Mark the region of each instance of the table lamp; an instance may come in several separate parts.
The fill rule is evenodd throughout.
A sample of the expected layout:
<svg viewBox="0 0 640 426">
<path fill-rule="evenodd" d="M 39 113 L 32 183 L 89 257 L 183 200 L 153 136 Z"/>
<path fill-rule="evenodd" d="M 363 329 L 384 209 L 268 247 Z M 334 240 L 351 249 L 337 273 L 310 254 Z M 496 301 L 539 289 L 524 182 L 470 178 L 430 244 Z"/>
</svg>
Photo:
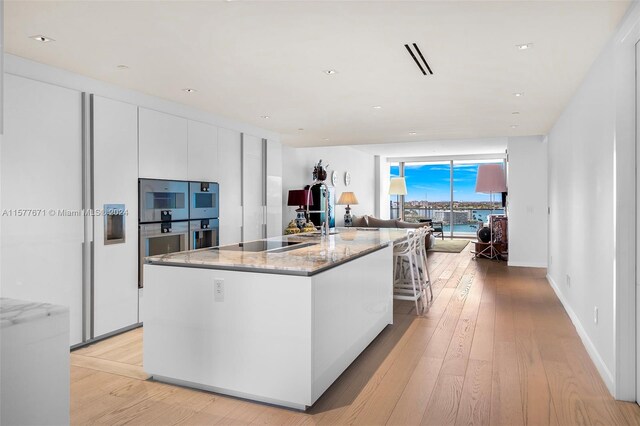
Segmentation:
<svg viewBox="0 0 640 426">
<path fill-rule="evenodd" d="M 350 204 L 358 204 L 358 200 L 353 192 L 343 192 L 340 196 L 338 202 L 335 204 L 340 205 L 346 205 L 344 219 L 344 223 L 346 227 L 352 226 L 353 220 L 350 212 L 351 208 L 350 209 Z"/>
<path fill-rule="evenodd" d="M 288 206 L 299 206 L 296 210 L 297 214 L 295 221 L 298 228 L 302 228 L 306 222 L 305 211 L 305 206 L 313 206 L 313 200 L 310 194 L 309 190 L 302 189 L 300 190 L 290 190 L 288 193 Z"/>
<path fill-rule="evenodd" d="M 397 195 L 397 200 L 399 212 L 399 216 L 402 221 L 404 218 L 404 206 L 400 206 L 399 197 L 407 194 L 406 182 L 404 177 L 394 177 L 390 179 L 389 195 Z"/>
</svg>

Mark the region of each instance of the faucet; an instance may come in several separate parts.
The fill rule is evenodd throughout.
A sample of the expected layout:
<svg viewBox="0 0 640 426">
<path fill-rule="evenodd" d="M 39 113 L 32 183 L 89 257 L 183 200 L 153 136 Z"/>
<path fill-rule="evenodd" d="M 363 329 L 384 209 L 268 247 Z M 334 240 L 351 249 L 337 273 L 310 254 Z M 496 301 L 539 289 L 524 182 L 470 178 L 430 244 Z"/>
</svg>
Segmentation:
<svg viewBox="0 0 640 426">
<path fill-rule="evenodd" d="M 325 220 L 321 225 L 321 235 L 329 235 L 330 230 L 329 205 L 329 190 L 327 185 L 322 181 L 314 181 L 309 187 L 309 191 L 311 191 L 311 187 L 320 183 L 321 187 L 321 193 L 324 192 L 324 201 L 323 210 L 319 210 L 309 211 L 309 203 L 307 199 L 307 212 L 306 210 L 307 218 L 309 213 L 324 213 Z"/>
</svg>

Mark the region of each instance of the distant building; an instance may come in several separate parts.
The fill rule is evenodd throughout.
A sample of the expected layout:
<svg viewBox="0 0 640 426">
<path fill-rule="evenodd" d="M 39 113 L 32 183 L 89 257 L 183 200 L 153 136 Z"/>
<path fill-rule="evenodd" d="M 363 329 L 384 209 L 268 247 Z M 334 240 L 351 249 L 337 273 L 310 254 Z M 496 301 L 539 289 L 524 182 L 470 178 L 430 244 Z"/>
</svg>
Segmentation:
<svg viewBox="0 0 640 426">
<path fill-rule="evenodd" d="M 465 224 L 470 222 L 472 214 L 471 210 L 453 210 L 453 224 Z M 433 213 L 433 219 L 436 221 L 444 221 L 442 222 L 452 223 L 451 218 L 451 211 L 447 210 L 435 210 Z"/>
</svg>

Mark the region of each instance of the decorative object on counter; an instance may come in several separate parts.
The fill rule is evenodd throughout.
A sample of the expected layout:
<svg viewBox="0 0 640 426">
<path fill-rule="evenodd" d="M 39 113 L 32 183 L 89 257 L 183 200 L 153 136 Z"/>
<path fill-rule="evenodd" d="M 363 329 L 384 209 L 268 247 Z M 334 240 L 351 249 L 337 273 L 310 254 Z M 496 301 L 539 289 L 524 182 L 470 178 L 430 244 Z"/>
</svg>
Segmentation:
<svg viewBox="0 0 640 426">
<path fill-rule="evenodd" d="M 335 227 L 335 187 L 328 186 L 323 182 L 316 182 L 312 186 L 304 188 L 311 191 L 312 202 L 309 204 L 315 208 L 307 211 L 308 217 L 309 220 L 321 227 L 324 222 L 325 224 L 325 214 L 324 209 L 325 205 L 325 201 L 329 201 L 327 206 L 329 219 L 328 221 L 330 229 L 331 228 Z"/>
<path fill-rule="evenodd" d="M 302 231 L 303 233 L 314 232 L 316 231 L 315 225 L 311 221 L 307 221 L 302 229 Z"/>
<path fill-rule="evenodd" d="M 351 175 L 349 171 L 345 172 L 344 179 L 345 186 L 349 186 L 351 182 Z"/>
<path fill-rule="evenodd" d="M 298 227 L 296 223 L 296 220 L 291 220 L 287 228 L 284 230 L 284 234 L 287 235 L 297 234 L 300 233 L 300 229 Z"/>
<path fill-rule="evenodd" d="M 489 239 L 488 244 L 483 244 L 482 240 L 476 244 L 476 250 L 474 253 L 474 258 L 481 257 L 492 259 L 501 259 L 501 251 L 496 246 L 494 239 L 493 209 L 494 205 L 494 193 L 507 192 L 504 170 L 502 164 L 481 164 L 478 168 L 475 192 L 486 193 L 490 193 L 491 215 L 489 219 Z"/>
<path fill-rule="evenodd" d="M 390 179 L 389 195 L 397 195 L 397 201 L 399 207 L 401 205 L 400 200 L 400 196 L 403 196 L 407 194 L 406 182 L 404 177 L 394 177 Z M 399 214 L 400 220 L 404 220 L 404 213 L 403 208 L 399 208 Z"/>
<path fill-rule="evenodd" d="M 358 200 L 353 192 L 343 192 L 338 200 L 337 205 L 346 205 L 344 219 L 344 223 L 345 227 L 349 227 L 353 225 L 350 204 L 358 204 Z"/>
<path fill-rule="evenodd" d="M 301 189 L 303 190 L 290 190 L 288 194 L 288 206 L 298 206 L 298 209 L 296 209 L 297 215 L 295 221 L 297 225 L 300 229 L 304 226 L 307 219 L 305 216 L 305 210 L 306 206 L 313 205 L 309 190 Z"/>
<path fill-rule="evenodd" d="M 327 164 L 323 166 L 322 163 L 322 159 L 320 159 L 318 163 L 314 166 L 313 175 L 313 180 L 316 182 L 321 182 L 325 181 L 327 177 L 327 173 L 326 168 L 330 165 L 328 164 Z"/>
<path fill-rule="evenodd" d="M 331 180 L 332 184 L 334 187 L 336 186 L 338 177 L 337 176 L 337 172 L 335 171 L 333 171 L 331 175 Z"/>
</svg>

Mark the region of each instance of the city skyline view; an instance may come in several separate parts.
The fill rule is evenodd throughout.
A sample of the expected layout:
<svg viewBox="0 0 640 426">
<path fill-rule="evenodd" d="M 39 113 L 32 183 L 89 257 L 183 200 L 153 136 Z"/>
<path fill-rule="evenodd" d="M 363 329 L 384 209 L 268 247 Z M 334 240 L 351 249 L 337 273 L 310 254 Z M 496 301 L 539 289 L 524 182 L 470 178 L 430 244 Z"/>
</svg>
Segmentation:
<svg viewBox="0 0 640 426">
<path fill-rule="evenodd" d="M 408 204 L 414 204 L 415 202 L 426 201 L 430 203 L 448 203 L 450 199 L 450 167 L 448 163 L 405 163 L 405 177 L 407 188 L 407 194 L 404 201 Z M 489 203 L 490 198 L 489 194 L 475 192 L 475 187 L 479 163 L 454 164 L 453 183 L 453 197 L 455 202 Z M 399 168 L 398 164 L 392 164 L 390 168 L 391 177 L 399 177 Z M 395 196 L 391 196 L 392 200 L 395 200 Z M 495 201 L 501 203 L 499 198 Z"/>
</svg>

